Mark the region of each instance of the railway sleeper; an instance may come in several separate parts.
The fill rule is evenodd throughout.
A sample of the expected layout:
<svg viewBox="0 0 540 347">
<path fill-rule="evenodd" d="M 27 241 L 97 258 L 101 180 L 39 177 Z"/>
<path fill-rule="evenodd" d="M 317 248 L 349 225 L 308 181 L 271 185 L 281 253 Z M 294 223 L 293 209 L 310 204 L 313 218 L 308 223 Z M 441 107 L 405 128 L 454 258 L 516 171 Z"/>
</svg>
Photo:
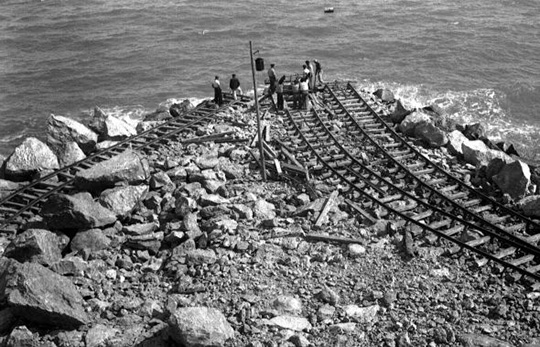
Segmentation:
<svg viewBox="0 0 540 347">
<path fill-rule="evenodd" d="M 526 255 L 516 259 L 508 261 L 508 263 L 515 266 L 519 266 L 525 264 L 534 260 L 535 256 L 530 254 L 529 254 L 527 255 Z"/>
<path fill-rule="evenodd" d="M 493 206 L 489 205 L 485 205 L 475 208 L 471 209 L 471 211 L 477 214 L 488 211 L 493 209 Z"/>
<path fill-rule="evenodd" d="M 491 240 L 491 236 L 484 236 L 469 241 L 465 243 L 467 245 L 471 247 L 475 248 L 488 242 Z M 451 247 L 448 251 L 449 254 L 455 254 L 462 250 L 462 247 L 458 245 Z"/>
</svg>

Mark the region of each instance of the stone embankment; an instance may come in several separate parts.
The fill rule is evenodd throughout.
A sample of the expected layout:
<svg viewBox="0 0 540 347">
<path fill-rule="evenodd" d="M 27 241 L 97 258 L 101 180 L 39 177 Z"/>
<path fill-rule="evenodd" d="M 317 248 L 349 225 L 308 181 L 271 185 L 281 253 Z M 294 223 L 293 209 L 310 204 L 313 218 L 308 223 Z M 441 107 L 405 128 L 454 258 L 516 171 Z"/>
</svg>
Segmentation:
<svg viewBox="0 0 540 347">
<path fill-rule="evenodd" d="M 247 145 L 208 142 L 196 144 L 173 143 L 148 157 L 131 150 L 77 174 L 74 193 L 53 195 L 43 206 L 40 213 L 26 220 L 16 232 L 0 237 L 0 346 L 91 346 L 298 346 L 540 346 L 540 298 L 540 292 L 526 288 L 510 274 L 500 274 L 496 265 L 476 269 L 467 262 L 467 256 L 445 257 L 442 250 L 418 239 L 416 257 L 404 257 L 403 241 L 394 221 L 380 220 L 370 226 L 360 222 L 338 195 L 334 197 L 325 222 L 314 225 L 324 207 L 328 205 L 331 188 L 315 191 L 309 182 L 262 182 Z M 523 207 L 523 212 L 536 217 L 538 173 L 514 155 L 495 149 L 476 125 L 456 130 L 440 115 L 432 110 L 405 111 L 398 102 L 378 99 L 379 107 L 391 115 L 401 131 L 428 145 L 423 151 L 446 168 L 466 168 L 473 172 L 469 182 L 491 193 L 502 192 L 508 201 Z M 158 111 L 139 124 L 131 124 L 97 110 L 88 126 L 60 116 L 50 116 L 47 143 L 30 137 L 4 161 L 0 194 L 7 194 L 31 179 L 78 160 L 93 152 L 177 114 L 176 109 Z M 215 122 L 198 128 L 192 136 L 234 131 L 238 137 L 253 138 L 255 124 L 253 110 L 230 109 L 228 113 L 217 116 Z M 312 242 L 306 235 L 326 235 L 358 240 L 346 243 Z M 266 118 L 276 132 L 280 132 L 281 116 L 269 111 Z"/>
</svg>

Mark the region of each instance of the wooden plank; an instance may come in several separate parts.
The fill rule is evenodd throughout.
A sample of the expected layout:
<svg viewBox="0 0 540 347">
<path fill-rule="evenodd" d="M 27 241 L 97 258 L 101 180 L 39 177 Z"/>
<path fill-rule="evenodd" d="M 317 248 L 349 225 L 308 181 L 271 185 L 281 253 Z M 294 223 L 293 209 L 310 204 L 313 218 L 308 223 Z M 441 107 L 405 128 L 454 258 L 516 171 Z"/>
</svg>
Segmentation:
<svg viewBox="0 0 540 347">
<path fill-rule="evenodd" d="M 274 164 L 278 175 L 282 175 L 282 171 L 280 163 L 278 159 L 274 159 Z"/>
<path fill-rule="evenodd" d="M 334 205 L 337 197 L 339 193 L 337 190 L 334 190 L 327 199 L 315 223 L 315 226 L 320 227 L 323 223 L 327 222 L 327 215 L 330 210 Z"/>
</svg>

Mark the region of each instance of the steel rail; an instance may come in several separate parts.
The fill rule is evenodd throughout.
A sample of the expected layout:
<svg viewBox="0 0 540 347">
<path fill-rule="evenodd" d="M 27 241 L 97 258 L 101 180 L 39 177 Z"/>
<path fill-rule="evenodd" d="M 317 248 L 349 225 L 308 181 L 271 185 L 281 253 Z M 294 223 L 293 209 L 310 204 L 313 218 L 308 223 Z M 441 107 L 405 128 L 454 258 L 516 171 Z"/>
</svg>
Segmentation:
<svg viewBox="0 0 540 347">
<path fill-rule="evenodd" d="M 466 208 L 452 199 L 448 197 L 435 188 L 425 182 L 411 171 L 404 164 L 397 160 L 392 156 L 376 141 L 366 132 L 349 111 L 337 98 L 334 93 L 330 90 L 331 93 L 342 108 L 347 116 L 347 118 L 351 120 L 355 126 L 355 129 L 359 130 L 365 138 L 377 148 L 377 153 L 381 153 L 388 159 L 398 166 L 399 170 L 412 179 L 423 188 L 429 191 L 428 200 L 432 199 L 434 195 L 443 200 L 455 210 L 459 210 L 460 212 L 469 216 L 478 223 L 483 224 L 482 228 L 490 228 L 506 237 L 513 238 L 516 242 L 520 242 L 529 245 L 530 243 L 512 233 L 485 219 L 476 213 Z M 430 161 L 431 164 L 435 165 L 435 164 Z"/>
<path fill-rule="evenodd" d="M 446 239 L 485 258 L 496 262 L 504 266 L 536 280 L 540 280 L 540 275 L 501 259 L 496 256 L 467 243 L 453 237 L 433 228 L 428 225 L 417 220 L 412 217 L 401 212 L 362 189 L 342 174 L 324 159 L 304 133 L 292 115 L 287 110 L 288 119 L 293 126 L 296 133 L 300 135 L 302 142 L 306 144 L 312 154 L 316 157 L 319 162 L 331 172 L 331 174 L 337 177 L 349 187 L 357 193 L 373 203 L 385 209 L 391 214 L 403 219 L 408 223 L 414 224 L 425 230 L 431 232 L 441 238 Z M 530 254 L 529 249 L 522 245 L 503 238 L 500 235 L 494 234 L 490 236 L 505 244 L 509 244 L 521 250 L 525 248 L 524 252 Z M 332 133 L 328 133 L 333 140 L 336 147 L 340 148 L 340 152 L 347 152 L 339 143 Z M 443 214 L 448 215 L 443 211 L 421 201 L 417 200 L 416 201 L 423 204 L 428 208 Z M 452 219 L 476 229 L 475 225 L 463 220 L 456 219 L 456 217 L 449 214 Z M 391 184 L 390 186 L 411 198 L 405 191 Z M 352 158 L 356 165 L 363 166 L 358 160 Z M 366 180 L 361 174 L 356 177 Z M 382 182 L 387 181 L 383 178 L 379 177 Z M 371 175 L 377 176 L 373 171 Z M 324 128 L 324 122 L 320 122 Z M 324 148 L 328 149 L 328 145 Z M 533 250 L 535 254 L 538 252 Z"/>
<path fill-rule="evenodd" d="M 0 200 L 0 211 L 4 216 L 4 220 L 0 220 L 0 230 L 6 227 L 17 218 L 35 207 L 53 194 L 69 188 L 74 181 L 76 172 L 72 174 L 71 172 L 86 169 L 111 158 L 129 149 L 140 150 L 147 149 L 182 132 L 211 119 L 218 113 L 233 105 L 242 103 L 251 99 L 244 97 L 238 101 L 227 98 L 223 99 L 230 101 L 217 108 L 204 108 L 205 102 L 190 110 L 179 117 L 174 118 L 164 123 L 121 141 L 109 147 L 90 154 L 85 158 L 55 171 L 19 188 Z M 22 203 L 14 200 L 22 197 L 22 201 L 31 200 Z M 59 182 L 46 182 L 57 178 Z M 40 190 L 36 188 L 41 186 L 46 186 Z M 61 177 L 66 179 L 60 183 Z M 6 207 L 11 205 L 15 208 Z"/>
<path fill-rule="evenodd" d="M 527 233 L 533 226 L 535 230 L 540 230 L 540 224 L 505 206 L 492 199 L 486 195 L 478 191 L 469 185 L 450 174 L 436 164 L 417 150 L 400 136 L 375 112 L 350 83 L 346 86 L 355 94 L 355 98 L 366 107 L 370 114 L 378 124 L 382 125 L 391 136 L 394 141 L 405 147 L 419 159 L 423 161 L 423 165 L 435 169 L 439 175 L 443 175 L 445 179 L 459 185 L 464 190 L 489 205 L 495 208 L 492 210 L 511 216 L 525 224 Z M 340 106 L 348 115 L 351 119 L 355 119 L 347 108 L 338 98 L 334 91 L 327 85 L 327 89 Z M 368 134 L 363 131 L 364 136 L 368 137 L 370 141 L 380 149 L 384 150 L 381 145 Z M 400 161 L 396 159 L 392 156 L 388 154 L 388 158 L 401 167 L 403 167 Z M 363 130 L 362 127 L 355 121 L 356 128 Z"/>
</svg>

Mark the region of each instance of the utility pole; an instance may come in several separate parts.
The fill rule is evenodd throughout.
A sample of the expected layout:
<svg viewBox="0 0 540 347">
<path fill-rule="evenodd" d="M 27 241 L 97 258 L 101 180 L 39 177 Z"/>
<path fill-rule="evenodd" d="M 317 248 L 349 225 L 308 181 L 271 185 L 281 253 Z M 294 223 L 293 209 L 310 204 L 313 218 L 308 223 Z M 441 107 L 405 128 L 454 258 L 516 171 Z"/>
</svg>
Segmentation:
<svg viewBox="0 0 540 347">
<path fill-rule="evenodd" d="M 254 63 L 253 56 L 252 43 L 250 40 L 250 55 L 252 74 L 253 80 L 254 96 L 256 109 L 258 137 L 260 157 L 260 163 L 262 174 L 263 181 L 266 181 L 266 172 L 265 165 L 262 133 L 260 116 L 256 82 L 255 73 Z"/>
</svg>

